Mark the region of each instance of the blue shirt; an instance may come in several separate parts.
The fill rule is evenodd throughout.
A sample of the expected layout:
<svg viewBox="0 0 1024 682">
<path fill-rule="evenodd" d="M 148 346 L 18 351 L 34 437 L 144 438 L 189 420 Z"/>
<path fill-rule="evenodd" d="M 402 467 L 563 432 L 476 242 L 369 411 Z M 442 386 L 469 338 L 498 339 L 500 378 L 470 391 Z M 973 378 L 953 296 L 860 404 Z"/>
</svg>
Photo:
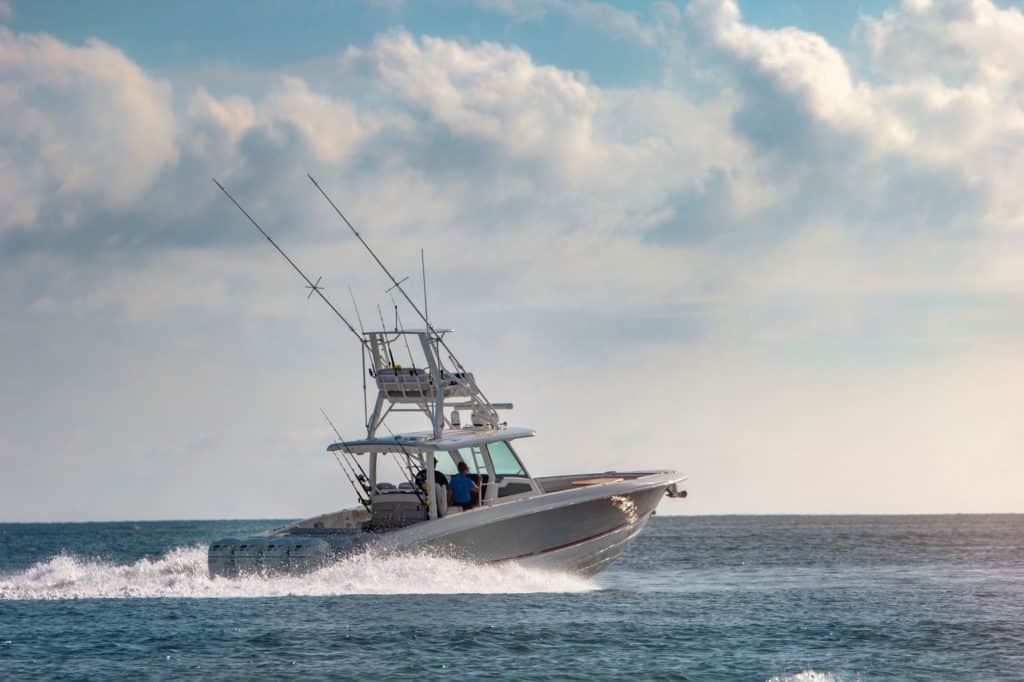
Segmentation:
<svg viewBox="0 0 1024 682">
<path fill-rule="evenodd" d="M 461 473 L 457 473 L 451 478 L 449 486 L 453 493 L 453 499 L 454 503 L 460 505 L 472 501 L 472 491 L 476 484 L 469 476 Z"/>
</svg>

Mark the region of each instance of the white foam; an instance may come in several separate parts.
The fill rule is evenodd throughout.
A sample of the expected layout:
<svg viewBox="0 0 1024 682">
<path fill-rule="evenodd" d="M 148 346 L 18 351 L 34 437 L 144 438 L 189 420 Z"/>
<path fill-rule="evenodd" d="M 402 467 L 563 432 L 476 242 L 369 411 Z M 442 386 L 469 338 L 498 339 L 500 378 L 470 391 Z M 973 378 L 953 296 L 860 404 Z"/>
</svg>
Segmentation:
<svg viewBox="0 0 1024 682">
<path fill-rule="evenodd" d="M 837 677 L 831 673 L 825 672 L 823 673 L 812 670 L 808 670 L 789 676 L 775 676 L 768 679 L 767 682 L 843 682 L 843 678 Z"/>
<path fill-rule="evenodd" d="M 349 557 L 316 572 L 301 576 L 222 578 L 211 579 L 207 572 L 207 546 L 173 548 L 158 560 L 142 559 L 128 565 L 62 554 L 38 563 L 19 573 L 0 575 L 0 599 L 153 598 L 173 597 L 208 598 L 345 595 L 350 594 L 382 594 L 579 592 L 597 589 L 590 581 L 574 575 L 525 568 L 516 564 L 478 565 L 443 557 L 421 554 L 381 557 L 369 552 Z"/>
</svg>

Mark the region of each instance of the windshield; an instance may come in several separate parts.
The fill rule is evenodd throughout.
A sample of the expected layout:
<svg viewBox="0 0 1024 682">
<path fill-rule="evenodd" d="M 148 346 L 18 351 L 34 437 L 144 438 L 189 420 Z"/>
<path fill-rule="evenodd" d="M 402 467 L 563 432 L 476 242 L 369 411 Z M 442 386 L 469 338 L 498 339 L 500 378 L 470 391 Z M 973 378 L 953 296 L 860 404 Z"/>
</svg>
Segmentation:
<svg viewBox="0 0 1024 682">
<path fill-rule="evenodd" d="M 434 451 L 435 461 L 435 470 L 440 472 L 449 477 L 454 476 L 457 472 L 457 466 L 449 451 Z"/>
<path fill-rule="evenodd" d="M 497 476 L 513 476 L 526 477 L 526 473 L 519 461 L 505 441 L 488 443 L 487 447 Z"/>
</svg>

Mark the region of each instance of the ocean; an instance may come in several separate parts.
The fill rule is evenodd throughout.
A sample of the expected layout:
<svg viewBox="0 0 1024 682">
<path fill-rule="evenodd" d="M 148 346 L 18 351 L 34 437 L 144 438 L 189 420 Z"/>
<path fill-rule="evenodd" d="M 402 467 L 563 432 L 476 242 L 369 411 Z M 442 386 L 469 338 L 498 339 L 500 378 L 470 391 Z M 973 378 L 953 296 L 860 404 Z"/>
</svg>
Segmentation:
<svg viewBox="0 0 1024 682">
<path fill-rule="evenodd" d="M 60 524 L 0 524 L 0 679 L 235 679 L 286 678 L 356 680 L 789 680 L 810 682 L 860 680 L 1024 680 L 1024 515 L 960 515 L 952 516 L 786 516 L 656 517 L 612 568 L 592 579 L 503 565 L 476 566 L 429 554 L 394 557 L 355 556 L 307 577 L 208 579 L 204 547 L 215 538 L 253 534 L 279 521 L 181 521 Z"/>
</svg>

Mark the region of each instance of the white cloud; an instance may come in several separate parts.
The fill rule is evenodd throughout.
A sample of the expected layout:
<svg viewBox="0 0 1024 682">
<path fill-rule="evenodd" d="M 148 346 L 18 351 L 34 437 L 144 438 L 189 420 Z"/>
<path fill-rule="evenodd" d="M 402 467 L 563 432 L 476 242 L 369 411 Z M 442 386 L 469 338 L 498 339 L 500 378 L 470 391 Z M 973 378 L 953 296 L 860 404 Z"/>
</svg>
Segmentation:
<svg viewBox="0 0 1024 682">
<path fill-rule="evenodd" d="M 423 110 L 457 135 L 477 137 L 503 147 L 512 155 L 533 155 L 566 148 L 577 154 L 585 154 L 591 139 L 590 123 L 594 107 L 593 92 L 573 74 L 551 67 L 538 66 L 521 50 L 488 43 L 470 46 L 442 39 L 426 37 L 418 40 L 404 31 L 377 38 L 367 52 L 352 47 L 345 56 L 350 67 L 362 61 L 374 71 L 380 87 L 397 96 L 409 105 Z"/>
<path fill-rule="evenodd" d="M 874 81 L 853 71 L 847 58 L 818 35 L 792 28 L 768 30 L 745 24 L 733 0 L 696 0 L 687 8 L 693 45 L 712 63 L 713 73 L 727 75 L 743 102 L 731 122 L 734 129 L 764 152 L 761 158 L 772 162 L 761 178 L 783 177 L 780 196 L 795 206 L 802 193 L 834 192 L 840 200 L 828 206 L 832 214 L 857 222 L 904 218 L 927 230 L 950 227 L 1014 229 L 1024 226 L 1024 203 L 1011 180 L 1024 170 L 1024 115 L 1019 98 L 1024 62 L 1019 56 L 1024 19 L 1018 9 L 999 9 L 986 0 L 969 3 L 906 3 L 878 19 L 864 18 L 863 31 L 872 70 L 888 80 Z M 860 195 L 856 201 L 841 200 L 842 190 Z"/>
<path fill-rule="evenodd" d="M 298 77 L 282 77 L 281 84 L 270 92 L 265 103 L 266 115 L 271 118 L 291 122 L 310 143 L 320 161 L 335 164 L 343 162 L 354 143 L 366 135 L 363 124 L 359 121 L 356 112 L 346 102 L 311 91 L 307 83 Z"/>
<path fill-rule="evenodd" d="M 1005 229 L 1024 229 L 1024 198 L 1017 189 L 1017 179 L 1024 170 L 1024 99 L 1020 96 L 1024 85 L 1024 14 L 1016 7 L 1001 8 L 988 0 L 965 2 L 937 0 L 930 2 L 904 2 L 899 9 L 886 11 L 879 19 L 864 18 L 862 31 L 874 70 L 889 81 L 877 89 L 883 105 L 904 121 L 904 128 L 912 133 L 907 152 L 934 164 L 959 168 L 965 183 L 972 185 L 983 195 L 987 205 L 980 219 L 989 225 Z"/>
<path fill-rule="evenodd" d="M 394 32 L 378 36 L 368 48 L 345 51 L 335 83 L 362 77 L 371 94 L 355 100 L 318 90 L 305 80 L 284 73 L 256 96 L 213 96 L 201 89 L 192 93 L 176 122 L 171 113 L 169 85 L 153 81 L 114 49 L 98 44 L 73 49 L 50 39 L 6 35 L 7 43 L 23 47 L 42 40 L 54 54 L 100 53 L 132 75 L 147 104 L 108 113 L 126 120 L 117 130 L 155 129 L 138 111 L 177 128 L 180 148 L 134 144 L 120 154 L 93 154 L 106 164 L 115 157 L 129 179 L 111 183 L 68 182 L 116 210 L 147 191 L 146 200 L 203 220 L 211 204 L 204 184 L 190 186 L 191 199 L 173 196 L 186 180 L 204 183 L 210 174 L 241 184 L 269 219 L 291 216 L 297 223 L 316 224 L 306 196 L 297 201 L 279 180 L 312 168 L 330 185 L 346 188 L 358 216 L 371 216 L 383 231 L 444 230 L 483 249 L 499 248 L 518 265 L 507 275 L 523 283 L 516 291 L 543 306 L 552 282 L 536 276 L 541 271 L 560 271 L 560 286 L 583 280 L 587 269 L 552 265 L 582 251 L 608 272 L 621 271 L 617 291 L 622 305 L 639 300 L 654 280 L 667 281 L 677 271 L 668 262 L 700 254 L 701 262 L 724 258 L 717 235 L 773 230 L 775 244 L 725 272 L 702 271 L 689 287 L 746 294 L 759 288 L 739 273 L 760 271 L 791 254 L 819 250 L 822 278 L 832 272 L 836 291 L 855 269 L 858 281 L 886 282 L 897 291 L 920 287 L 921 279 L 885 275 L 872 280 L 882 261 L 867 265 L 858 240 L 876 219 L 900 226 L 890 236 L 891 252 L 913 252 L 926 237 L 899 235 L 908 224 L 943 231 L 951 224 L 1015 226 L 1020 201 L 993 159 L 1020 164 L 1019 146 L 1005 143 L 1014 129 L 1014 115 L 992 116 L 992 126 L 970 125 L 970 135 L 954 132 L 991 101 L 989 85 L 974 83 L 952 87 L 926 72 L 897 84 L 871 82 L 855 73 L 842 54 L 819 36 L 795 29 L 765 30 L 744 23 L 734 2 L 697 0 L 686 11 L 693 32 L 702 36 L 694 49 L 732 84 L 699 103 L 668 88 L 600 88 L 584 75 L 535 63 L 525 51 L 492 43 L 473 44 Z M 657 247 L 636 243 L 635 236 L 670 229 L 695 234 L 701 248 L 671 249 L 662 268 L 630 274 L 636 262 L 658 262 Z M 926 10 L 910 4 L 870 24 L 872 50 L 879 55 L 892 51 L 897 29 Z M 108 149 L 125 139 L 111 139 L 108 128 L 79 115 L 93 130 L 77 136 Z M 9 99 L 12 118 L 53 118 L 60 113 Z M 1002 286 L 1013 286 L 1005 265 L 975 268 Z M 947 272 L 956 250 L 940 248 L 932 272 Z M 38 193 L 19 191 L 12 204 L 38 209 Z M 181 163 L 154 188 L 159 171 L 172 166 L 180 150 Z M 538 255 L 527 245 L 538 240 L 557 247 Z M 693 301 L 692 295 L 675 286 L 670 295 Z M 34 175 L 19 171 L 10 186 Z M 27 161 L 17 160 L 5 168 L 26 168 Z M 979 247 L 975 258 L 985 261 L 987 247 Z M 932 16 L 936 32 L 945 24 Z"/>
<path fill-rule="evenodd" d="M 39 221 L 73 224 L 82 211 L 129 206 L 163 169 L 176 159 L 175 120 L 171 108 L 171 85 L 153 79 L 117 49 L 93 39 L 83 47 L 72 47 L 45 35 L 17 35 L 0 26 L 0 117 L 6 122 L 0 132 L 0 200 L 6 209 L 0 213 L 0 231 L 16 224 L 30 226 Z"/>
<path fill-rule="evenodd" d="M 412 164 L 440 188 L 471 187 L 456 203 L 472 212 L 466 217 L 478 223 L 492 222 L 495 211 L 507 211 L 504 221 L 515 220 L 514 232 L 540 226 L 560 232 L 577 230 L 643 232 L 671 213 L 672 194 L 699 190 L 709 173 L 719 169 L 739 169 L 744 159 L 744 146 L 720 126 L 719 117 L 729 116 L 730 100 L 716 97 L 698 105 L 669 90 L 598 87 L 584 75 L 537 64 L 522 50 L 490 43 L 468 44 L 434 38 L 419 39 L 401 31 L 377 38 L 368 50 L 348 50 L 344 62 L 348 69 L 370 74 L 370 89 L 402 111 L 411 112 L 410 128 L 393 153 L 401 164 Z M 739 212 L 755 201 L 756 192 L 737 191 Z M 425 143 L 435 144 L 424 164 L 417 149 Z M 450 157 L 461 176 L 452 177 L 447 171 Z"/>
<path fill-rule="evenodd" d="M 934 0 L 929 2 L 905 1 L 896 9 L 886 10 L 880 18 L 864 17 L 861 28 L 875 71 L 891 79 L 902 80 L 939 77 L 951 84 L 983 83 L 1000 87 L 1018 85 L 1024 72 L 1024 15 L 1018 7 L 1001 8 L 989 0 Z"/>
<path fill-rule="evenodd" d="M 14 16 L 14 12 L 9 0 L 0 0 L 0 20 L 6 20 L 11 18 Z"/>
<path fill-rule="evenodd" d="M 583 24 L 589 24 L 600 28 L 618 37 L 647 45 L 652 45 L 656 38 L 656 28 L 642 23 L 635 13 L 624 11 L 605 3 L 583 0 L 579 2 L 561 2 L 559 8 L 576 21 Z"/>
<path fill-rule="evenodd" d="M 699 104 L 672 89 L 600 88 L 583 75 L 536 63 L 523 50 L 491 43 L 473 44 L 394 32 L 378 36 L 367 49 L 348 49 L 340 63 L 339 80 L 361 77 L 372 94 L 356 101 L 318 90 L 297 76 L 281 75 L 258 96 L 213 96 L 201 89 L 193 93 L 177 122 L 182 158 L 195 198 L 174 197 L 184 181 L 166 173 L 156 191 L 153 172 L 135 174 L 129 196 L 148 182 L 147 201 L 205 220 L 212 201 L 204 184 L 210 174 L 241 185 L 266 218 L 316 226 L 317 208 L 281 179 L 313 168 L 328 185 L 345 188 L 356 216 L 372 217 L 378 229 L 411 235 L 440 230 L 483 251 L 499 249 L 515 266 L 505 268 L 522 304 L 546 307 L 552 286 L 575 288 L 594 264 L 617 277 L 616 300 L 583 286 L 574 295 L 604 300 L 604 305 L 632 307 L 679 273 L 673 264 L 685 261 L 695 274 L 686 287 L 668 286 L 663 300 L 711 300 L 693 291 L 715 290 L 713 299 L 771 289 L 740 273 L 763 272 L 797 253 L 822 264 L 815 285 L 843 291 L 849 281 L 885 283 L 894 291 L 920 290 L 922 279 L 878 272 L 884 262 L 861 252 L 858 233 L 878 216 L 919 221 L 921 195 L 934 177 L 962 189 L 979 207 L 964 206 L 958 220 L 991 221 L 1000 213 L 974 195 L 999 182 L 992 168 L 971 169 L 975 177 L 963 179 L 965 148 L 975 144 L 977 160 L 998 143 L 987 131 L 974 140 L 947 134 L 934 110 L 911 105 L 946 92 L 915 81 L 899 85 L 873 84 L 855 75 L 841 53 L 818 36 L 793 29 L 767 30 L 744 24 L 733 2 L 703 0 L 690 4 L 687 15 L 702 38 L 698 48 L 733 85 Z M 775 243 L 742 265 L 718 245 L 718 234 L 775 229 Z M 699 248 L 673 248 L 635 242 L 636 237 L 675 224 L 672 229 L 695 234 Z M 744 124 L 753 121 L 772 132 L 808 137 L 793 147 L 752 138 Z M 928 281 L 934 283 L 956 258 L 956 249 L 935 249 Z M 890 235 L 891 253 L 913 252 L 926 237 Z M 1013 286 L 1004 266 L 984 268 L 989 281 Z M 127 168 L 146 163 L 146 149 L 131 150 L 122 159 Z M 925 221 L 942 220 L 943 195 Z M 792 296 L 799 288 L 790 275 L 782 287 Z M 529 247 L 538 241 L 549 245 L 542 254 Z M 934 151 L 939 140 L 951 148 L 943 154 Z M 796 115 L 795 121 L 779 120 L 775 115 Z M 588 253 L 585 264 L 573 255 Z"/>
<path fill-rule="evenodd" d="M 135 456 L 165 419 L 184 427 L 175 449 L 227 429 L 247 435 L 217 444 L 211 475 L 229 477 L 236 446 L 256 447 L 279 478 L 296 468 L 269 444 L 275 428 L 305 430 L 308 407 L 336 400 L 340 334 L 320 307 L 303 303 L 301 285 L 208 181 L 219 176 L 310 273 L 327 275 L 328 293 L 342 304 L 352 283 L 368 317 L 385 286 L 303 177 L 312 170 L 399 273 L 418 271 L 418 246 L 426 246 L 434 312 L 471 333 L 456 340 L 493 394 L 523 404 L 522 420 L 545 428 L 559 452 L 578 452 L 621 466 L 611 443 L 642 443 L 655 465 L 673 465 L 680 432 L 697 458 L 702 479 L 730 500 L 728 479 L 740 462 L 778 462 L 789 497 L 798 500 L 800 468 L 819 467 L 821 444 L 886 465 L 885 448 L 909 449 L 930 422 L 951 421 L 971 400 L 928 403 L 930 391 L 956 393 L 1020 368 L 1016 354 L 979 368 L 963 350 L 1012 347 L 1022 332 L 1009 311 L 1024 290 L 1016 179 L 1021 157 L 1011 38 L 990 56 L 962 18 L 948 22 L 942 6 L 909 4 L 866 23 L 867 69 L 808 31 L 763 29 L 744 22 L 733 2 L 700 0 L 681 17 L 660 6 L 663 24 L 689 23 L 688 54 L 707 77 L 699 94 L 673 87 L 602 87 L 586 74 L 543 65 L 517 46 L 439 39 L 393 30 L 330 61 L 323 82 L 277 72 L 246 93 L 175 87 L 155 79 L 114 48 L 97 42 L 74 48 L 44 36 L 0 35 L 0 111 L 13 124 L 1 131 L 3 214 L 26 229 L 0 271 L 5 376 L 15 377 L 0 401 L 29 428 L 5 438 L 5 451 L 23 448 L 45 424 L 45 405 L 89 404 L 75 421 L 80 449 L 109 450 L 109 469 Z M 987 454 L 1009 472 L 1013 428 L 979 407 L 971 418 L 995 442 Z M 927 441 L 952 463 L 975 429 L 956 427 Z M 337 491 L 311 466 L 295 482 L 332 501 Z M 972 66 L 939 68 L 947 30 Z M 904 384 L 911 402 L 925 404 L 911 428 L 896 423 Z M 676 431 L 664 437 L 621 420 L 624 413 L 639 413 Z M 878 423 L 895 434 L 876 452 L 856 440 Z M 974 3 L 975 23 L 1017 21 L 986 3 Z M 565 394 L 579 396 L 572 422 L 589 424 L 586 437 L 565 428 Z M 920 363 L 891 379 L 884 356 L 901 353 Z M 909 455 L 896 479 L 904 483 L 927 459 Z M 599 19 L 629 35 L 635 15 Z M 745 499 L 755 499 L 764 479 L 740 481 Z M 594 5 L 573 5 L 587 23 L 607 9 Z M 46 367 L 76 367 L 73 387 Z M 131 436 L 118 416 L 144 412 Z M 81 245 L 96 242 L 119 246 L 103 256 Z M 354 429 L 362 407 L 345 401 Z M 190 426 L 197 402 L 212 408 Z M 962 381 L 942 383 L 948 371 L 962 372 Z M 769 479 L 775 464 L 752 467 Z M 538 11 L 569 10 L 537 2 Z M 139 399 L 150 392 L 160 411 Z M 898 396 L 875 405 L 875 393 Z M 1003 405 L 1001 395 L 977 404 Z"/>
<path fill-rule="evenodd" d="M 763 95 L 770 97 L 795 99 L 815 118 L 827 121 L 839 128 L 862 127 L 869 119 L 863 90 L 859 90 L 842 55 L 821 36 L 792 28 L 765 30 L 743 23 L 736 5 L 729 0 L 696 0 L 688 6 L 687 13 L 693 23 L 692 30 L 694 36 L 699 36 L 720 55 L 727 56 L 742 68 L 749 70 L 750 76 L 774 88 Z"/>
<path fill-rule="evenodd" d="M 654 21 L 646 23 L 634 12 L 626 11 L 607 3 L 588 0 L 474 0 L 473 4 L 483 9 L 502 13 L 521 22 L 537 21 L 552 13 L 564 14 L 580 25 L 590 26 L 616 38 L 649 46 L 653 45 L 666 25 L 671 25 L 678 17 L 678 11 L 670 3 L 656 2 L 652 4 L 655 16 Z"/>
</svg>

